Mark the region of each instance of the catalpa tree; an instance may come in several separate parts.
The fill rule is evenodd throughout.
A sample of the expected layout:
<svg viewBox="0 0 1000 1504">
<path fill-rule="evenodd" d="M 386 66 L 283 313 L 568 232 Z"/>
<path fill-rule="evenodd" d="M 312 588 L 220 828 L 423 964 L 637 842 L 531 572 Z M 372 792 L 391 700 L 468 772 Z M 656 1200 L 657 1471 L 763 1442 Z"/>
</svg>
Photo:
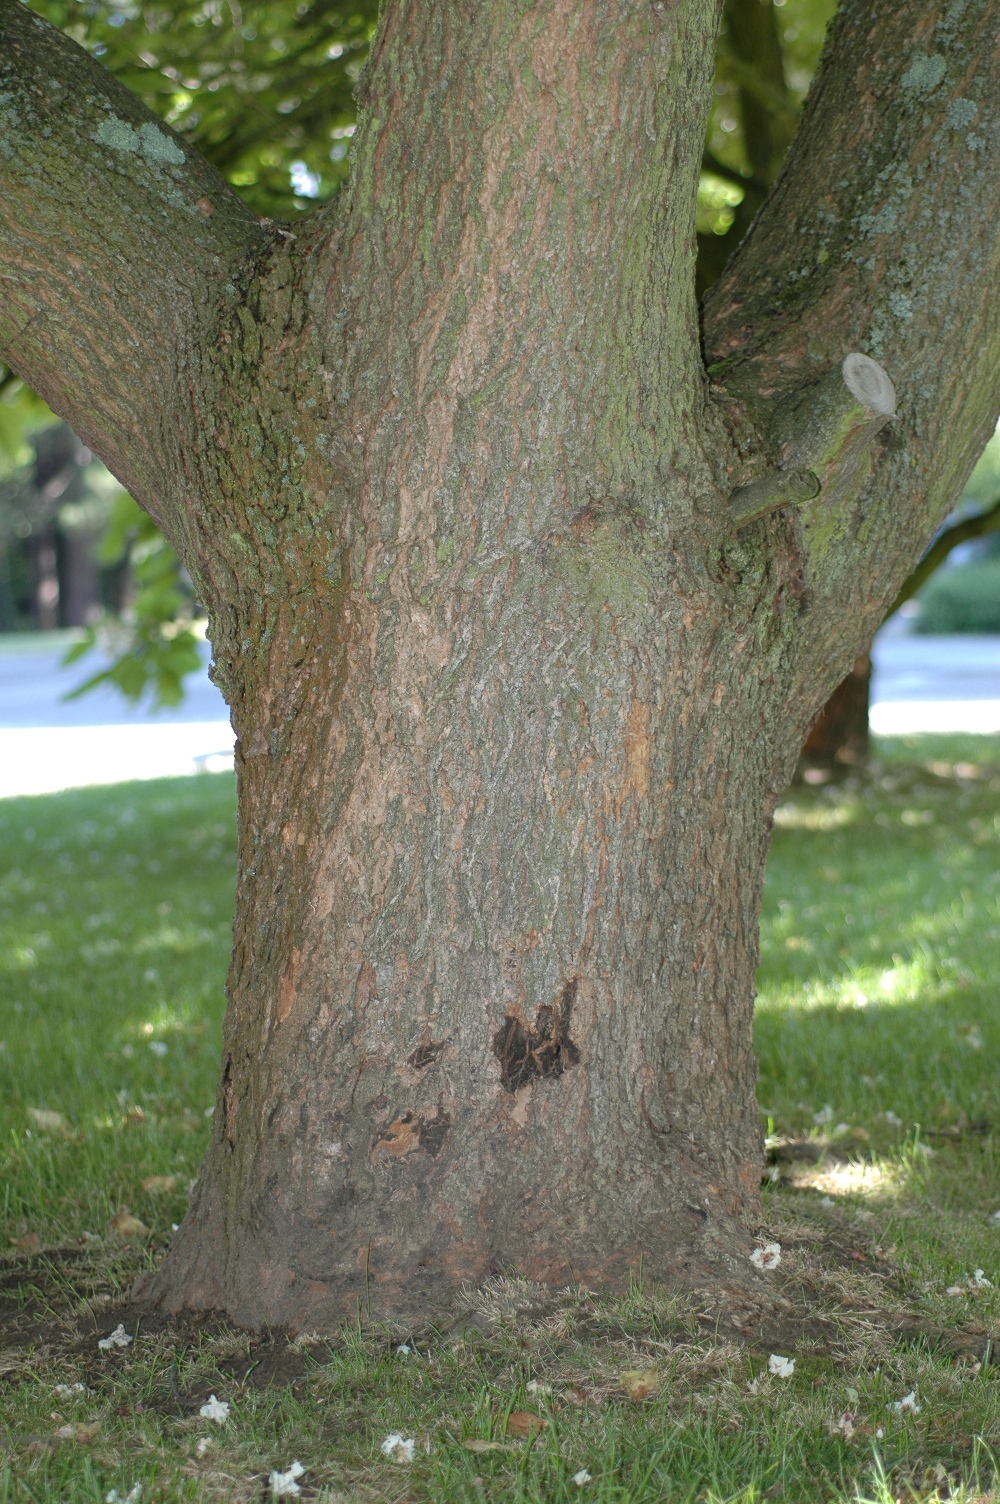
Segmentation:
<svg viewBox="0 0 1000 1504">
<path fill-rule="evenodd" d="M 211 1144 L 186 1220 L 144 1295 L 169 1309 L 218 1307 L 245 1324 L 334 1322 L 366 1293 L 379 1311 L 415 1310 L 497 1270 L 616 1289 L 637 1269 L 659 1281 L 744 1269 L 759 1208 L 760 1147 L 751 1030 L 757 920 L 771 812 L 812 717 L 859 652 L 958 493 L 997 416 L 997 179 L 982 168 L 998 145 L 1000 6 L 991 0 L 844 0 L 780 180 L 699 315 L 695 297 L 695 198 L 713 77 L 717 0 L 389 0 L 361 80 L 350 179 L 336 199 L 289 226 L 258 217 L 204 160 L 71 40 L 15 0 L 0 0 L 0 356 L 90 444 L 172 540 L 210 613 L 215 666 L 238 736 L 240 867 L 223 1059 Z"/>
</svg>

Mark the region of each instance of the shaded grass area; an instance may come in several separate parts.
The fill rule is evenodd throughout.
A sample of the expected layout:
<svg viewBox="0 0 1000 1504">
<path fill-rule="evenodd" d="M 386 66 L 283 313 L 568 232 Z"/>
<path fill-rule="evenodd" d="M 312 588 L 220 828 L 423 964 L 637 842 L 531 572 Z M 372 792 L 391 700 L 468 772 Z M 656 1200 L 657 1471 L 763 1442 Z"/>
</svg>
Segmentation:
<svg viewBox="0 0 1000 1504">
<path fill-rule="evenodd" d="M 988 1361 L 1000 1336 L 1000 1297 L 973 1275 L 1000 1283 L 1000 1169 L 997 978 L 1000 901 L 1000 738 L 907 739 L 882 745 L 873 778 L 819 790 L 791 790 L 779 812 L 766 892 L 758 1020 L 762 1102 L 780 1177 L 766 1188 L 764 1235 L 782 1243 L 782 1267 L 757 1303 L 637 1289 L 618 1302 L 502 1281 L 470 1296 L 450 1322 L 417 1334 L 359 1320 L 333 1341 L 247 1336 L 208 1321 L 167 1328 L 141 1319 L 122 1302 L 134 1274 L 157 1258 L 180 1217 L 204 1146 L 215 1085 L 235 865 L 232 779 L 222 775 L 0 803 L 0 1274 L 0 1501 L 97 1501 L 142 1487 L 142 1500 L 270 1498 L 270 1474 L 300 1461 L 302 1497 L 354 1501 L 702 1501 L 994 1498 L 994 1453 L 1000 1443 L 1000 1369 Z M 381 1454 L 391 1433 L 414 1442 L 412 1463 Z M 127 1209 L 150 1233 L 116 1237 L 111 1220 Z M 104 1353 L 97 1346 L 122 1320 L 134 1341 Z M 198 1413 L 213 1393 L 231 1405 L 222 1423 Z M 787 1379 L 767 1373 L 771 1351 L 796 1359 Z M 893 1407 L 913 1390 L 918 1411 Z"/>
</svg>

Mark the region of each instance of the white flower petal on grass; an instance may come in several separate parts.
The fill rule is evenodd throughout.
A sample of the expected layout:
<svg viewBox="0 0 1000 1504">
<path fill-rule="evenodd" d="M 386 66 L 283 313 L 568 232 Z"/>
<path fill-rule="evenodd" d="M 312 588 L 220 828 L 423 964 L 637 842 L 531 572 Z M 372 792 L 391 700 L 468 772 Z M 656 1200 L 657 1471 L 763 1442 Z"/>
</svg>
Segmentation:
<svg viewBox="0 0 1000 1504">
<path fill-rule="evenodd" d="M 977 1288 L 992 1288 L 992 1281 L 985 1277 L 983 1269 L 979 1268 L 974 1271 L 972 1285 Z"/>
<path fill-rule="evenodd" d="M 306 1470 L 302 1464 L 295 1460 L 286 1471 L 275 1470 L 270 1473 L 269 1482 L 270 1489 L 273 1497 L 298 1496 L 301 1492 L 297 1479 L 303 1475 Z"/>
<path fill-rule="evenodd" d="M 64 1399 L 71 1399 L 76 1396 L 85 1394 L 87 1392 L 86 1387 L 82 1382 L 75 1382 L 71 1385 L 63 1384 L 57 1384 L 54 1388 L 53 1393 L 57 1398 Z"/>
<path fill-rule="evenodd" d="M 951 1296 L 958 1296 L 966 1293 L 966 1287 L 959 1284 L 955 1284 L 946 1288 L 946 1295 Z"/>
<path fill-rule="evenodd" d="M 230 1406 L 228 1402 L 220 1401 L 213 1392 L 207 1402 L 201 1406 L 199 1412 L 200 1416 L 220 1424 L 224 1423 L 228 1419 L 230 1412 Z"/>
<path fill-rule="evenodd" d="M 581 1487 L 593 1480 L 591 1474 L 585 1469 L 580 1469 L 577 1473 L 573 1475 L 572 1481 L 577 1487 Z"/>
<path fill-rule="evenodd" d="M 777 1267 L 781 1260 L 781 1245 L 775 1241 L 766 1244 L 761 1248 L 754 1249 L 749 1256 L 751 1264 L 759 1270 L 769 1270 Z"/>
<path fill-rule="evenodd" d="M 384 1456 L 393 1458 L 397 1462 L 402 1464 L 412 1462 L 414 1458 L 415 1442 L 413 1438 L 404 1438 L 400 1433 L 390 1433 L 381 1444 L 381 1451 Z"/>
<path fill-rule="evenodd" d="M 778 1354 L 770 1354 L 768 1362 L 768 1369 L 770 1374 L 779 1377 L 786 1378 L 793 1376 L 795 1365 L 795 1360 Z"/>
<path fill-rule="evenodd" d="M 103 1351 L 109 1351 L 116 1347 L 125 1348 L 132 1343 L 132 1337 L 126 1333 L 123 1324 L 119 1325 L 107 1338 L 99 1339 L 98 1344 L 99 1349 Z"/>
<path fill-rule="evenodd" d="M 899 1414 L 909 1413 L 916 1415 L 920 1413 L 920 1407 L 917 1402 L 915 1390 L 912 1390 L 899 1401 L 892 1403 L 892 1409 Z"/>
<path fill-rule="evenodd" d="M 533 1395 L 549 1395 L 553 1392 L 551 1384 L 541 1383 L 536 1380 L 531 1380 L 526 1386 L 526 1392 Z"/>
<path fill-rule="evenodd" d="M 195 1448 L 195 1454 L 199 1457 L 204 1457 L 213 1444 L 212 1439 L 206 1436 L 199 1439 Z"/>
<path fill-rule="evenodd" d="M 138 1504 L 142 1491 L 142 1483 L 138 1482 L 128 1491 L 126 1495 L 122 1496 L 117 1489 L 110 1489 L 105 1496 L 105 1504 Z"/>
<path fill-rule="evenodd" d="M 989 1224 L 994 1227 L 1000 1227 L 1000 1210 L 996 1210 L 990 1215 L 988 1219 Z"/>
<path fill-rule="evenodd" d="M 884 1439 L 884 1429 L 880 1426 L 875 1429 L 875 1439 L 879 1441 Z"/>
<path fill-rule="evenodd" d="M 403 1343 L 396 1347 L 395 1352 L 397 1356 L 408 1356 L 412 1350 L 409 1344 Z"/>
</svg>

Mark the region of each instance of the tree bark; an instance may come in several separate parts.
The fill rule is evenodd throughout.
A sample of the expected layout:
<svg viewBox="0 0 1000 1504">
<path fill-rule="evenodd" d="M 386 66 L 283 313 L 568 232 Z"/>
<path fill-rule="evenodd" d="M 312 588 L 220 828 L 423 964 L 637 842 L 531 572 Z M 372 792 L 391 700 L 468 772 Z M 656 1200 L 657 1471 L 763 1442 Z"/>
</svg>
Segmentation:
<svg viewBox="0 0 1000 1504">
<path fill-rule="evenodd" d="M 159 519 L 196 579 L 238 738 L 240 868 L 223 1060 L 211 1145 L 183 1228 L 145 1295 L 168 1309 L 218 1307 L 245 1324 L 324 1325 L 368 1299 L 378 1311 L 411 1310 L 496 1271 L 621 1289 L 638 1266 L 655 1281 L 745 1270 L 762 1164 L 751 1031 L 757 920 L 771 812 L 808 725 L 963 481 L 993 416 L 995 206 L 965 143 L 924 172 L 899 211 L 926 214 L 928 263 L 912 276 L 911 320 L 886 323 L 897 276 L 860 225 L 872 154 L 895 165 L 934 145 L 954 89 L 923 90 L 914 108 L 901 81 L 927 8 L 848 4 L 797 154 L 707 316 L 712 388 L 701 366 L 694 289 L 694 197 L 712 75 L 715 3 L 607 0 L 387 6 L 364 80 L 351 183 L 340 201 L 287 229 L 255 223 L 202 163 L 176 160 L 98 66 L 9 0 L 1 0 L 3 86 L 20 123 L 6 138 L 0 245 L 15 292 L 0 314 L 0 350 L 73 424 Z M 997 7 L 952 28 L 947 64 L 966 93 L 995 91 Z M 888 367 L 902 397 L 900 420 L 876 365 L 842 357 L 866 344 Z M 956 202 L 956 181 L 977 185 L 967 222 L 935 228 Z M 29 229 L 25 210 L 49 158 L 61 165 Z M 96 193 L 114 252 L 108 263 L 84 209 Z M 968 304 L 940 298 L 951 275 L 968 277 Z M 78 81 L 72 109 L 48 102 L 66 77 Z M 41 277 L 73 256 L 77 279 Z"/>
</svg>

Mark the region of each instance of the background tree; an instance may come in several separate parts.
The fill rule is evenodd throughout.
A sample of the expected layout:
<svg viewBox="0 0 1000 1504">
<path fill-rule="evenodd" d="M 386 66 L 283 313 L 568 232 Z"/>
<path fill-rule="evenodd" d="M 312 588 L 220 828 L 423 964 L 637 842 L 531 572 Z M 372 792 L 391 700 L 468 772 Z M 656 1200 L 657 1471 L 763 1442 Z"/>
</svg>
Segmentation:
<svg viewBox="0 0 1000 1504">
<path fill-rule="evenodd" d="M 202 157 L 70 39 L 13 0 L 0 0 L 0 354 L 99 454 L 172 540 L 209 611 L 216 672 L 237 729 L 240 867 L 223 1061 L 210 1149 L 181 1232 L 146 1294 L 169 1307 L 219 1306 L 246 1323 L 332 1321 L 367 1295 L 381 1310 L 415 1304 L 501 1268 L 548 1281 L 624 1285 L 639 1263 L 654 1281 L 743 1269 L 759 1210 L 760 1147 L 751 1028 L 758 913 L 770 817 L 815 712 L 865 644 L 958 494 L 997 419 L 999 187 L 979 164 L 996 147 L 1000 6 L 845 0 L 782 176 L 697 317 L 694 212 L 714 70 L 716 7 L 709 1 L 386 6 L 363 79 L 348 189 L 294 226 L 263 223 Z"/>
</svg>

